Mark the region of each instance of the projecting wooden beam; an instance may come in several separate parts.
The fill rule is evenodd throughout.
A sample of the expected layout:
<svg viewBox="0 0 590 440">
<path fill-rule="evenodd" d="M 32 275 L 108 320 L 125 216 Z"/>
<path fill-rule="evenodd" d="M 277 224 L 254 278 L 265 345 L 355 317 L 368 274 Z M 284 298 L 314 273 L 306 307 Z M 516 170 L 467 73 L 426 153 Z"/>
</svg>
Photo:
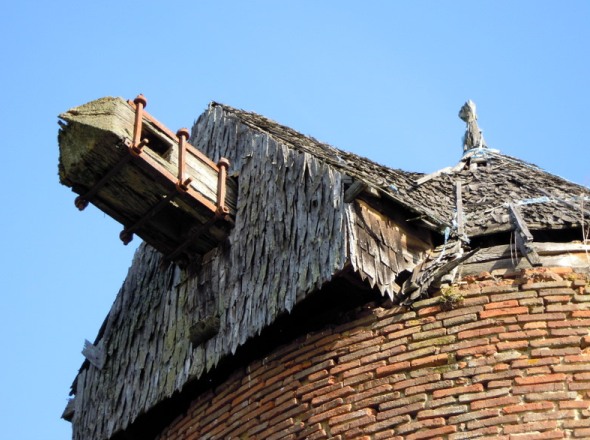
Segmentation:
<svg viewBox="0 0 590 440">
<path fill-rule="evenodd" d="M 227 237 L 236 211 L 237 185 L 233 178 L 227 176 L 228 163 L 224 160 L 216 164 L 187 142 L 188 132 L 180 129 L 176 135 L 143 110 L 146 98 L 138 97 L 133 103 L 109 96 L 69 110 L 59 116 L 62 121 L 58 137 L 60 148 L 59 174 L 61 182 L 80 195 L 76 200 L 76 206 L 81 210 L 90 202 L 125 226 L 120 237 L 126 245 L 135 233 L 165 255 L 174 255 L 174 260 L 182 260 L 206 253 Z M 206 226 L 195 240 L 191 241 L 194 229 Z"/>
<path fill-rule="evenodd" d="M 509 210 L 514 223 L 516 234 L 516 245 L 532 266 L 541 266 L 542 263 L 538 254 L 534 248 L 532 247 L 533 237 L 526 224 L 517 206 L 512 203 L 509 203 Z"/>
</svg>

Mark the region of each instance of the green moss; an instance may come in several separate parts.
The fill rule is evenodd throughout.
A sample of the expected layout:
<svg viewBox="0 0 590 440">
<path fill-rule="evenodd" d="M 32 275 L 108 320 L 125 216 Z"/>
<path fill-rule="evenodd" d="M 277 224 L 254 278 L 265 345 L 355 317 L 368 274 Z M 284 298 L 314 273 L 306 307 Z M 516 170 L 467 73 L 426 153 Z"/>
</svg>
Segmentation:
<svg viewBox="0 0 590 440">
<path fill-rule="evenodd" d="M 439 302 L 443 310 L 452 310 L 461 303 L 464 299 L 460 292 L 454 287 L 450 286 L 442 289 L 441 294 L 439 298 Z"/>
</svg>

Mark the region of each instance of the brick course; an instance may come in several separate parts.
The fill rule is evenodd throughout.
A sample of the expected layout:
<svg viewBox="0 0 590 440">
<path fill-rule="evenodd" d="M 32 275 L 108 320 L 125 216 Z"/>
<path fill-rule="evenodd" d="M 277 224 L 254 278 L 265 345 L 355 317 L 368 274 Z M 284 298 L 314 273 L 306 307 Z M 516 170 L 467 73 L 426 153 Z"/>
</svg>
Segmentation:
<svg viewBox="0 0 590 440">
<path fill-rule="evenodd" d="M 553 276 L 546 276 L 552 270 L 541 268 L 545 281 L 537 280 L 534 269 L 524 271 L 517 277 L 493 280 L 473 277 L 455 287 L 467 300 L 453 310 L 442 310 L 435 298 L 417 303 L 413 312 L 401 308 L 364 310 L 344 324 L 311 334 L 277 348 L 263 359 L 236 368 L 232 375 L 211 389 L 195 396 L 190 407 L 159 435 L 158 440 L 214 439 L 404 439 L 457 440 L 470 438 L 516 440 L 575 438 L 590 438 L 590 293 L 581 274 L 569 281 L 556 278 L 565 271 L 557 267 Z"/>
</svg>

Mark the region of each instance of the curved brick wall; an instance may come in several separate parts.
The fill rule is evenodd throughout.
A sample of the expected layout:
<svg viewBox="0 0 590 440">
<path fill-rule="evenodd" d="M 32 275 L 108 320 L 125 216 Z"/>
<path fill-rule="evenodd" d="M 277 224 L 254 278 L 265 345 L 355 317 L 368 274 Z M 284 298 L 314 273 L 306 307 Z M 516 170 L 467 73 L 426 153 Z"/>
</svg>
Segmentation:
<svg viewBox="0 0 590 440">
<path fill-rule="evenodd" d="M 435 298 L 417 303 L 414 310 L 367 308 L 358 312 L 348 324 L 308 335 L 277 349 L 267 357 L 240 369 L 219 386 L 198 396 L 186 413 L 173 422 L 160 436 L 159 440 L 218 439 L 238 438 L 245 439 L 454 439 L 521 440 L 571 438 L 590 438 L 590 347 L 590 291 L 583 277 L 563 268 L 543 268 L 495 278 L 488 274 L 463 280 L 457 288 L 465 300 L 453 310 L 443 311 Z"/>
</svg>

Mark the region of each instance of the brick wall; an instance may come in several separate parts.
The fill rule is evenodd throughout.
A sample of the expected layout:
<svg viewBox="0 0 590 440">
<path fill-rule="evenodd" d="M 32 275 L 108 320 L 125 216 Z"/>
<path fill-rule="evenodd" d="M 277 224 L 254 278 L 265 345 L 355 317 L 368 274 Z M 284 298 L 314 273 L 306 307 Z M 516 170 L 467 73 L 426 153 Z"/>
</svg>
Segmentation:
<svg viewBox="0 0 590 440">
<path fill-rule="evenodd" d="M 414 310 L 364 307 L 346 324 L 307 335 L 236 371 L 220 385 L 196 397 L 185 414 L 180 415 L 160 436 L 158 440 L 219 439 L 239 438 L 244 439 L 442 439 L 531 440 L 535 439 L 590 438 L 590 289 L 584 276 L 563 268 L 544 268 L 514 273 L 503 272 L 466 278 L 450 292 L 455 299 L 460 295 L 463 301 L 444 311 L 437 297 L 417 303 Z"/>
</svg>

